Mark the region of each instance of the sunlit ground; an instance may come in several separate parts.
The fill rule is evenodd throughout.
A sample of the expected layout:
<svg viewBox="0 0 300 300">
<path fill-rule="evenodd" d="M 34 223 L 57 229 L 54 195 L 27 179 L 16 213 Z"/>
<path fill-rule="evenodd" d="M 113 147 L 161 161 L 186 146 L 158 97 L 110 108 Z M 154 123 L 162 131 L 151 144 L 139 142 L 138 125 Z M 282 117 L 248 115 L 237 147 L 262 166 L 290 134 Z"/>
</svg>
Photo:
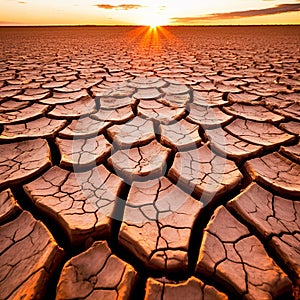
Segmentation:
<svg viewBox="0 0 300 300">
<path fill-rule="evenodd" d="M 138 45 L 136 49 L 137 52 L 143 52 L 143 53 L 147 52 L 151 55 L 160 54 L 162 50 L 166 47 L 174 44 L 175 43 L 180 43 L 180 40 L 165 27 L 153 23 L 153 25 L 141 26 L 132 30 L 127 34 L 129 39 L 131 43 L 137 42 Z"/>
<path fill-rule="evenodd" d="M 299 239 L 295 230 L 299 230 L 299 179 L 300 167 L 297 158 L 299 107 L 299 64 L 300 26 L 201 28 L 152 26 L 129 27 L 75 27 L 1 28 L 0 78 L 0 188 L 0 230 L 2 250 L 0 257 L 0 299 L 21 299 L 27 295 L 35 299 L 77 299 L 86 295 L 100 299 L 122 294 L 131 299 L 163 299 L 171 295 L 172 300 L 182 300 L 182 294 L 223 299 L 249 298 L 254 299 L 291 299 L 292 278 L 296 284 L 295 295 L 300 287 L 296 280 L 299 268 Z M 113 242 L 102 247 L 105 238 Z M 155 140 L 155 133 L 161 134 L 161 139 Z M 270 215 L 273 219 L 271 224 L 267 221 Z M 165 174 L 166 166 L 171 170 Z M 19 204 L 26 209 L 23 213 Z"/>
</svg>

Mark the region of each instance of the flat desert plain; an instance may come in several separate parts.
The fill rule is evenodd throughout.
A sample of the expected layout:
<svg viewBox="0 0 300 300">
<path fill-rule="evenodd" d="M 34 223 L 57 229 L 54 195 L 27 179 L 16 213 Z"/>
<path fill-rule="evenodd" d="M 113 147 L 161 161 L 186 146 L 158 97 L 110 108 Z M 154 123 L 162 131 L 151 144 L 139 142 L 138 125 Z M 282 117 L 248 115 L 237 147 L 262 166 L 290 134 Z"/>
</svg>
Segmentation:
<svg viewBox="0 0 300 300">
<path fill-rule="evenodd" d="M 300 299 L 300 247 L 300 26 L 198 27 L 5 27 L 1 27 L 0 80 L 0 299 L 171 299 Z"/>
</svg>

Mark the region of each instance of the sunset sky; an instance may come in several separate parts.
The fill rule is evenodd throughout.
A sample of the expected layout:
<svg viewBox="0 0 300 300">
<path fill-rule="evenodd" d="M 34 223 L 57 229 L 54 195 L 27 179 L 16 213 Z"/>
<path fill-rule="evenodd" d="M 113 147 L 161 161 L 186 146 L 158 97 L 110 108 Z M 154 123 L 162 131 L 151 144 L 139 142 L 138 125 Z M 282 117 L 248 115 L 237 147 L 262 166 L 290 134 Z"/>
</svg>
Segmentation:
<svg viewBox="0 0 300 300">
<path fill-rule="evenodd" d="M 0 0 L 0 25 L 124 25 L 216 25 L 225 24 L 232 25 L 239 24 L 243 25 L 254 24 L 300 24 L 300 0 L 290 0 L 286 1 L 278 0 L 204 0 L 163 0 L 159 1 L 149 0 L 125 0 L 121 1 L 115 0 L 109 0 L 105 1 L 97 0 Z"/>
</svg>

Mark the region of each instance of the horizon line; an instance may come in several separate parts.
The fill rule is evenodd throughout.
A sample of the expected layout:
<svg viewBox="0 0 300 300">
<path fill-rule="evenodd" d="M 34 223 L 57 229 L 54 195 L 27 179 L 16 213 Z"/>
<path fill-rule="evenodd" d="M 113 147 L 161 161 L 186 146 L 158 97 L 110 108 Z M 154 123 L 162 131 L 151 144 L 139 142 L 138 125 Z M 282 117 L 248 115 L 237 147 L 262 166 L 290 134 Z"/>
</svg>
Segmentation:
<svg viewBox="0 0 300 300">
<path fill-rule="evenodd" d="M 148 25 L 128 24 L 99 24 L 101 25 L 93 24 L 49 24 L 41 25 L 23 24 L 19 24 L 1 25 L 0 23 L 0 27 L 152 27 Z M 285 24 L 275 23 L 273 24 L 236 24 L 232 25 L 228 24 L 182 24 L 174 25 L 176 24 L 168 25 L 159 25 L 155 27 L 239 27 L 260 26 L 300 26 L 300 22 L 299 24 Z"/>
</svg>

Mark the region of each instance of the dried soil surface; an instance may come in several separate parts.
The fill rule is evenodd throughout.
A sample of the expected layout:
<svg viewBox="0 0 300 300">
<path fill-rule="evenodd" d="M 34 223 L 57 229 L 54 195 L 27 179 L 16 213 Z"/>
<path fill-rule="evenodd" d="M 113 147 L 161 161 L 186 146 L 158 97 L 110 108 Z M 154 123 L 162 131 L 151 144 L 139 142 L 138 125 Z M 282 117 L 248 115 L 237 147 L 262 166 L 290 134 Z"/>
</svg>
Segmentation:
<svg viewBox="0 0 300 300">
<path fill-rule="evenodd" d="M 141 27 L 99 27 L 1 28 L 0 79 L 0 299 L 119 299 L 207 299 L 300 299 L 300 149 L 299 145 L 300 123 L 300 26 L 255 27 L 169 27 L 153 30 Z"/>
</svg>

